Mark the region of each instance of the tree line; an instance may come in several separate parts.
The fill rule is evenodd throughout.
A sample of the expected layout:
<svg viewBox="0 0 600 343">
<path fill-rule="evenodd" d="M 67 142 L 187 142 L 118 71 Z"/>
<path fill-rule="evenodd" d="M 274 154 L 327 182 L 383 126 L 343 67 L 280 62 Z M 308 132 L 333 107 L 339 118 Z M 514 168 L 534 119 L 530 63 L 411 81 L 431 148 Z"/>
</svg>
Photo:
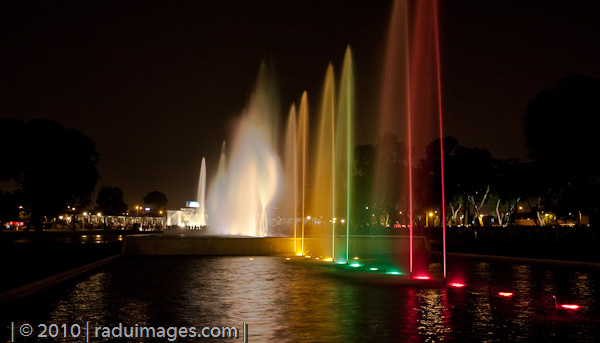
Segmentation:
<svg viewBox="0 0 600 343">
<path fill-rule="evenodd" d="M 443 138 L 446 212 L 446 222 L 452 225 L 467 224 L 467 220 L 474 220 L 477 225 L 484 225 L 480 217 L 485 206 L 499 225 L 508 225 L 514 221 L 519 204 L 524 204 L 536 214 L 536 223 L 541 226 L 547 224 L 548 214 L 560 218 L 567 218 L 582 214 L 590 216 L 592 223 L 597 218 L 600 204 L 600 165 L 596 160 L 599 144 L 597 123 L 600 116 L 600 81 L 589 76 L 571 75 L 560 80 L 554 85 L 537 94 L 528 104 L 523 115 L 523 129 L 531 162 L 523 162 L 515 159 L 507 160 L 494 159 L 488 150 L 461 146 L 457 139 L 450 136 Z M 356 195 L 354 210 L 361 225 L 370 222 L 388 225 L 395 222 L 406 223 L 408 209 L 407 188 L 407 177 L 400 171 L 408 169 L 406 145 L 396 136 L 387 132 L 379 138 L 377 144 L 358 146 L 355 150 L 355 173 Z M 413 202 L 414 222 L 422 222 L 428 211 L 441 209 L 441 155 L 439 138 L 427 145 L 426 156 L 413 166 Z M 396 177 L 388 181 L 384 190 L 378 190 L 376 180 L 385 174 L 389 176 L 389 170 L 394 170 Z"/>
<path fill-rule="evenodd" d="M 575 213 L 588 214 L 593 222 L 598 215 L 600 204 L 600 164 L 595 161 L 600 142 L 597 138 L 600 113 L 600 81 L 592 77 L 580 75 L 570 75 L 537 94 L 528 104 L 523 116 L 523 128 L 531 162 L 495 159 L 486 149 L 464 147 L 453 137 L 443 138 L 445 170 L 446 222 L 460 224 L 460 218 L 479 218 L 483 207 L 488 204 L 499 224 L 504 225 L 513 221 L 518 203 L 526 203 L 537 215 L 538 225 L 546 223 L 544 213 L 550 212 L 562 218 Z M 51 120 L 35 119 L 28 123 L 15 119 L 0 119 L 0 220 L 14 220 L 18 215 L 20 205 L 30 212 L 29 227 L 43 229 L 43 218 L 53 218 L 67 208 L 84 208 L 90 205 L 90 198 L 99 180 L 97 166 L 100 160 L 93 141 L 86 135 L 74 129 L 68 129 Z M 355 189 L 353 203 L 357 223 L 373 221 L 389 223 L 406 217 L 408 200 L 403 189 L 407 181 L 399 173 L 407 167 L 407 153 L 405 144 L 397 137 L 389 133 L 381 136 L 375 145 L 356 146 L 354 154 L 355 161 L 354 172 Z M 425 157 L 413 166 L 414 189 L 414 211 L 419 221 L 428 209 L 439 209 L 441 205 L 441 192 L 440 143 L 438 138 L 427 147 Z M 120 215 L 128 209 L 123 200 L 123 192 L 119 187 L 103 186 L 99 191 L 95 208 L 107 215 Z M 154 204 L 155 209 L 165 208 L 168 200 L 164 194 L 153 190 L 144 199 L 145 203 Z M 385 178 L 385 187 L 377 187 L 376 180 L 382 177 L 376 173 L 397 176 Z"/>
<path fill-rule="evenodd" d="M 27 227 L 42 231 L 44 219 L 53 218 L 68 208 L 82 209 L 91 206 L 91 197 L 100 178 L 97 167 L 100 160 L 93 141 L 89 137 L 77 130 L 66 128 L 53 120 L 35 119 L 27 123 L 13 118 L 0 120 L 1 133 L 0 138 L 0 209 L 0 221 L 16 220 L 24 209 L 29 215 Z M 102 186 L 99 191 L 94 210 L 107 215 L 121 215 L 129 209 L 123 200 L 123 192 L 119 187 Z M 157 191 L 152 191 L 144 199 L 144 203 L 154 205 L 155 209 L 164 209 L 168 200 L 165 195 Z"/>
</svg>

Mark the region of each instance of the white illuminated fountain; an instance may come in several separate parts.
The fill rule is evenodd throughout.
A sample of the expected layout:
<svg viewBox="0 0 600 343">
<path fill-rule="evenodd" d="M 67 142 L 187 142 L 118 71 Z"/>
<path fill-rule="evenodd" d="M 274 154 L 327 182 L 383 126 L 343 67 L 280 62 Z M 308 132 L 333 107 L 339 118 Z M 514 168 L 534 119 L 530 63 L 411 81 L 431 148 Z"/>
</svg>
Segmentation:
<svg viewBox="0 0 600 343">
<path fill-rule="evenodd" d="M 206 190 L 206 164 L 204 156 L 202 159 L 198 187 L 198 194 L 197 198 L 198 204 L 198 211 L 196 215 L 196 221 L 197 225 L 202 227 L 207 225 L 206 214 L 205 198 Z"/>
<path fill-rule="evenodd" d="M 234 132 L 231 150 L 226 159 L 226 145 L 223 143 L 218 170 L 207 199 L 206 194 L 206 165 L 203 157 L 200 172 L 197 201 L 188 203 L 187 207 L 177 211 L 168 211 L 167 225 L 190 229 L 201 229 L 202 234 L 216 235 L 267 236 L 272 208 L 281 182 L 279 158 L 275 152 L 278 118 L 278 104 L 273 80 L 263 63 L 260 69 L 257 85 L 247 107 L 243 112 Z"/>
<path fill-rule="evenodd" d="M 236 128 L 231 151 L 227 158 L 228 165 L 225 161 L 225 152 L 223 147 L 217 175 L 210 191 L 207 204 L 210 220 L 207 233 L 222 235 L 267 236 L 272 205 L 277 195 L 281 180 L 279 159 L 275 151 L 278 116 L 277 102 L 272 78 L 270 78 L 265 65 L 262 65 L 260 71 L 255 91 Z"/>
<path fill-rule="evenodd" d="M 167 226 L 171 226 L 186 227 L 190 229 L 201 229 L 207 226 L 207 218 L 205 202 L 206 196 L 205 197 L 206 189 L 206 165 L 205 158 L 202 158 L 201 167 L 199 175 L 198 189 L 196 201 L 188 201 L 186 207 L 176 211 L 171 210 L 167 211 Z"/>
</svg>

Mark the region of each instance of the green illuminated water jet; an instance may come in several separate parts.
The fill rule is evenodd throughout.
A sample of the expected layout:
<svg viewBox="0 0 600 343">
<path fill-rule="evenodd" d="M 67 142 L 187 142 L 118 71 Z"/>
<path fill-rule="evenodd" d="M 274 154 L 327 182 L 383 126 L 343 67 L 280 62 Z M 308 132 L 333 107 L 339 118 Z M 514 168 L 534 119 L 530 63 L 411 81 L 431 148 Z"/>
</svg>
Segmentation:
<svg viewBox="0 0 600 343">
<path fill-rule="evenodd" d="M 349 249 L 350 225 L 352 221 L 351 211 L 352 187 L 352 180 L 353 156 L 352 152 L 353 144 L 354 92 L 355 93 L 352 54 L 349 45 L 346 50 L 342 68 L 342 72 L 339 90 L 337 111 L 338 110 L 336 130 L 336 159 L 340 162 L 340 166 L 345 168 L 340 168 L 341 177 L 337 179 L 341 181 L 337 188 L 340 196 L 338 198 L 345 202 L 340 206 L 339 213 L 345 213 L 345 233 L 346 239 L 345 260 L 349 261 Z M 334 259 L 337 256 L 333 255 Z"/>
</svg>

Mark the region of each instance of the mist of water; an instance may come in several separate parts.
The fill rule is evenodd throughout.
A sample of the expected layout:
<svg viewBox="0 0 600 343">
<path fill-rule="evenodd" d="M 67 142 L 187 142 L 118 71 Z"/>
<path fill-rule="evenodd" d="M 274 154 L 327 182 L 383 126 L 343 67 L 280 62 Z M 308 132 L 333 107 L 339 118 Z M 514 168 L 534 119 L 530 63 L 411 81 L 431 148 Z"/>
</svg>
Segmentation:
<svg viewBox="0 0 600 343">
<path fill-rule="evenodd" d="M 279 158 L 275 152 L 277 138 L 275 134 L 278 121 L 278 116 L 274 82 L 264 64 L 260 70 L 256 89 L 243 113 L 234 133 L 231 150 L 227 157 L 228 165 L 223 161 L 216 179 L 209 193 L 209 205 L 210 224 L 207 231 L 212 234 L 221 234 L 255 236 L 268 236 L 268 225 L 271 212 L 271 206 L 279 191 L 281 182 L 281 171 Z"/>
</svg>

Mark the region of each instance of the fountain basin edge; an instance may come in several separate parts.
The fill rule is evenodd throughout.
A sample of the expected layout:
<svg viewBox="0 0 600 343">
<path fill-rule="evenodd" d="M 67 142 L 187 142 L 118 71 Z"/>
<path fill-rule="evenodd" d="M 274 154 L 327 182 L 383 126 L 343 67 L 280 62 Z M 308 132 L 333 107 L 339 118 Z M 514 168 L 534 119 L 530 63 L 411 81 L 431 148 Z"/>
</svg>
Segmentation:
<svg viewBox="0 0 600 343">
<path fill-rule="evenodd" d="M 183 234 L 175 235 L 149 234 L 151 235 L 138 235 L 126 237 L 122 252 L 127 255 L 193 255 L 216 256 L 287 256 L 294 255 L 294 238 L 288 237 L 256 237 L 234 236 L 188 235 Z M 406 253 L 408 249 L 408 237 L 396 236 L 382 236 L 378 237 L 364 236 L 352 236 L 353 242 L 363 242 L 361 250 L 374 250 L 373 243 L 380 249 L 385 241 L 386 251 L 391 254 Z M 331 241 L 329 236 L 329 241 L 325 238 L 305 238 L 306 252 L 317 255 L 330 253 Z M 414 237 L 415 251 L 428 254 L 432 252 L 426 237 Z M 357 251 L 358 254 L 364 251 Z"/>
</svg>

